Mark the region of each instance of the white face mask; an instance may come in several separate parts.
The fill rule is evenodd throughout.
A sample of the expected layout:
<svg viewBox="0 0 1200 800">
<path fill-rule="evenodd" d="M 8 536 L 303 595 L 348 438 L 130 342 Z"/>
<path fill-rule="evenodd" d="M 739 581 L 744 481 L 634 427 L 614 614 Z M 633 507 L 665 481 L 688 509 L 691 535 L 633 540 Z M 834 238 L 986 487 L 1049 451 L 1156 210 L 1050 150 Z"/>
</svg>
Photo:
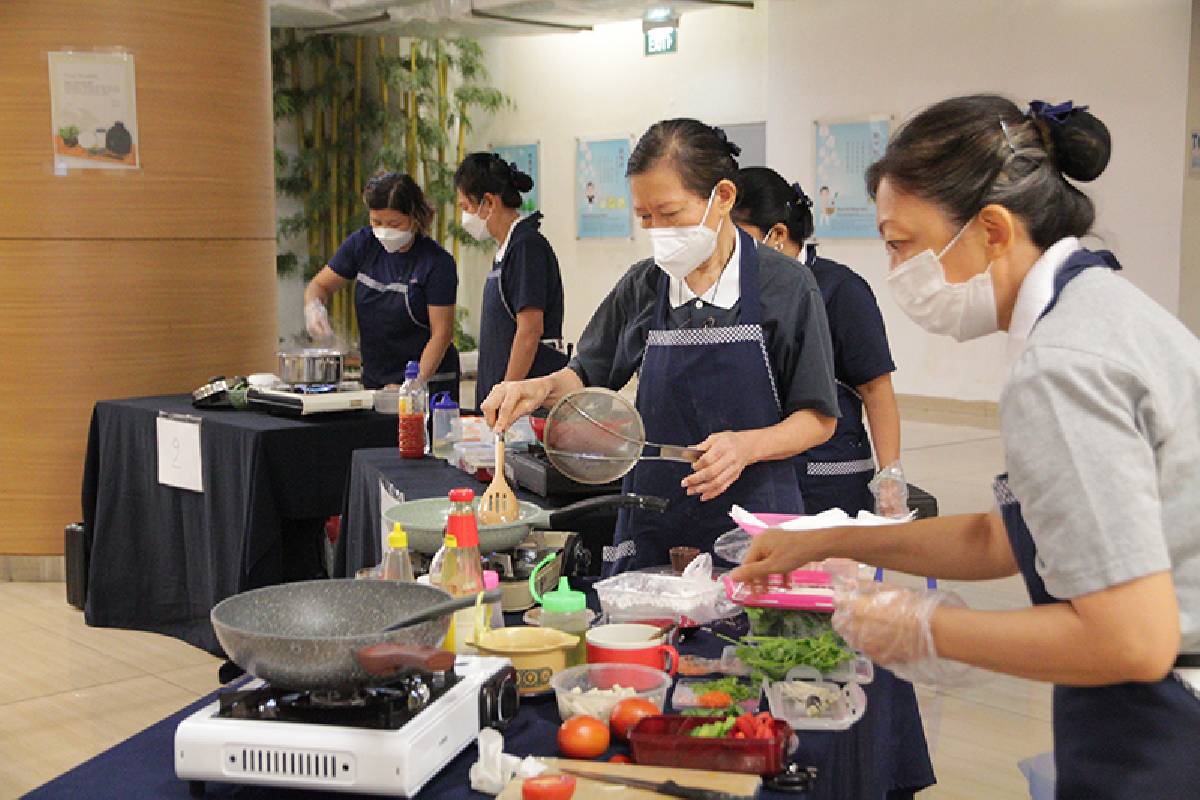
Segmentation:
<svg viewBox="0 0 1200 800">
<path fill-rule="evenodd" d="M 385 250 L 389 253 L 393 253 L 405 248 L 414 240 L 414 232 L 410 230 L 400 230 L 392 228 L 378 227 L 373 227 L 372 232 Z"/>
<path fill-rule="evenodd" d="M 707 217 L 715 197 L 715 186 L 710 196 L 700 224 L 688 226 L 655 228 L 648 229 L 653 248 L 655 264 L 673 277 L 681 281 L 712 255 L 716 247 L 718 235 L 723 219 L 715 231 L 703 224 Z"/>
<path fill-rule="evenodd" d="M 482 218 L 479 214 L 463 210 L 461 216 L 461 224 L 465 231 L 475 239 L 479 241 L 484 241 L 493 238 L 486 225 L 486 219 Z M 482 208 L 482 202 L 479 207 Z"/>
<path fill-rule="evenodd" d="M 889 273 L 887 279 L 890 290 L 897 303 L 913 321 L 930 333 L 949 335 L 961 342 L 987 335 L 998 330 L 995 296 L 990 262 L 986 271 L 972 277 L 967 282 L 954 284 L 947 282 L 940 259 L 958 240 L 966 229 L 969 221 L 937 255 L 929 248 L 907 260 Z"/>
</svg>

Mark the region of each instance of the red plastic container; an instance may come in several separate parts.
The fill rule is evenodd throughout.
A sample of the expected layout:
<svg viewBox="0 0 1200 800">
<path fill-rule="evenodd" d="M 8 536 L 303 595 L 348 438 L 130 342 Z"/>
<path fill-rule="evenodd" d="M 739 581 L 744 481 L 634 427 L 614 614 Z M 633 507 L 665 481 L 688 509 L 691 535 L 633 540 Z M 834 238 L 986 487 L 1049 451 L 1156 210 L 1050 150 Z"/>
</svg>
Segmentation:
<svg viewBox="0 0 1200 800">
<path fill-rule="evenodd" d="M 776 719 L 774 726 L 775 734 L 771 739 L 701 738 L 690 736 L 689 731 L 706 723 L 720 721 L 721 717 L 705 717 L 666 715 L 642 718 L 629 737 L 634 762 L 640 765 L 661 766 L 767 775 L 777 774 L 783 769 L 793 731 L 787 723 Z"/>
</svg>

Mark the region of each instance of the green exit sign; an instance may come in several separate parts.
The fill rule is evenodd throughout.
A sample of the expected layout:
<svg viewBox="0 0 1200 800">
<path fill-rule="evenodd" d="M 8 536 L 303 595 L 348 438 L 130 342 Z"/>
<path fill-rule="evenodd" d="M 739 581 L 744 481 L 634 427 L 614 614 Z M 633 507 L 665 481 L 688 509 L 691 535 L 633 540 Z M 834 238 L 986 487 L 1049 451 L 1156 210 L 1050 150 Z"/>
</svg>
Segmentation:
<svg viewBox="0 0 1200 800">
<path fill-rule="evenodd" d="M 677 52 L 678 40 L 678 27 L 659 27 L 644 31 L 644 55 L 648 56 L 662 54 L 673 53 Z"/>
</svg>

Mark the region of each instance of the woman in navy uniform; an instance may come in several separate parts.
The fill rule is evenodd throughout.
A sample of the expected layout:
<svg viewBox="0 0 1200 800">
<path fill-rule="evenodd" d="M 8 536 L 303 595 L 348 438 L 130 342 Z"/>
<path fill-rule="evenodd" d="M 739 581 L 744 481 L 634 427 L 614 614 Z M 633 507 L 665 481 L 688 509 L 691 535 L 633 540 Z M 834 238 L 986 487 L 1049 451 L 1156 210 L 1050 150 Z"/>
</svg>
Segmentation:
<svg viewBox="0 0 1200 800">
<path fill-rule="evenodd" d="M 900 421 L 890 374 L 895 370 L 881 313 L 868 283 L 848 267 L 817 255 L 815 245 L 809 244 L 804 259 L 819 285 L 830 325 L 840 414 L 835 432 L 829 441 L 805 452 L 796 461 L 806 513 L 814 514 L 836 507 L 854 516 L 859 510 L 875 511 L 886 516 L 902 516 L 908 513 L 905 501 L 907 494 L 900 462 Z M 737 177 L 738 198 L 732 219 L 756 241 L 799 260 L 813 231 L 812 202 L 798 184 L 790 184 L 776 172 L 766 167 L 742 168 Z M 870 438 L 863 417 L 864 408 L 870 425 Z M 878 504 L 872 494 L 872 487 L 879 495 Z M 872 481 L 878 463 L 879 476 Z"/>
<path fill-rule="evenodd" d="M 486 278 L 481 307 L 479 356 L 476 401 L 478 406 L 496 383 L 549 375 L 568 363 L 562 338 L 564 307 L 563 287 L 558 262 L 550 243 L 540 231 L 542 213 L 520 215 L 521 193 L 533 189 L 532 178 L 494 153 L 474 153 L 467 156 L 455 173 L 455 186 L 464 229 L 477 240 L 493 239 L 499 244 L 492 268 Z"/>
<path fill-rule="evenodd" d="M 756 512 L 802 513 L 803 506 L 792 457 L 828 439 L 834 430 L 837 407 L 828 325 L 817 285 L 807 267 L 770 249 L 761 249 L 728 218 L 736 200 L 737 149 L 719 130 L 692 119 L 672 119 L 654 124 L 639 140 L 627 164 L 635 213 L 652 241 L 654 257 L 634 264 L 604 300 L 586 327 L 570 366 L 542 379 L 497 384 L 481 407 L 490 423 L 503 430 L 519 417 L 587 385 L 620 390 L 638 373 L 637 403 L 648 441 L 693 446 L 704 452 L 694 464 L 658 461 L 641 462 L 625 477 L 624 490 L 668 498 L 672 502 L 666 514 L 621 510 L 613 546 L 604 549 L 604 574 L 669 563 L 669 548 L 685 544 L 709 551 L 716 537 L 733 526 L 727 514 L 734 503 Z"/>
<path fill-rule="evenodd" d="M 991 579 L 1021 572 L 1034 605 L 1028 609 L 971 611 L 946 592 L 916 592 L 867 581 L 839 589 L 834 624 L 852 645 L 911 678 L 936 682 L 959 676 L 969 665 L 1052 683 L 1057 798 L 1196 798 L 1200 779 L 1200 444 L 1200 341 L 1172 315 L 1119 275 L 1114 255 L 1080 246 L 1095 220 L 1092 202 L 1072 183 L 1096 179 L 1108 163 L 1111 144 L 1107 128 L 1085 108 L 1032 102 L 1026 112 L 998 95 L 979 95 L 949 99 L 924 110 L 903 126 L 867 174 L 890 263 L 889 286 L 899 306 L 926 330 L 963 341 L 1007 330 L 1011 367 L 998 404 L 1008 472 L 996 480 L 997 512 L 936 518 L 883 528 L 832 529 L 801 537 L 764 533 L 733 578 L 753 581 L 818 558 L 844 556 L 902 571 L 952 579 Z"/>
<path fill-rule="evenodd" d="M 807 451 L 795 460 L 807 514 L 814 514 L 835 507 L 853 515 L 862 509 L 896 517 L 907 514 L 902 473 L 899 466 L 900 423 L 891 381 L 892 362 L 882 317 L 869 284 L 846 266 L 818 256 L 810 243 L 805 259 L 821 290 L 831 332 L 840 411 L 836 431 L 829 441 Z M 935 782 L 914 687 L 880 667 L 871 695 L 873 723 L 888 731 L 885 753 L 874 753 L 882 791 L 892 798 L 904 797 Z M 792 258 L 800 258 L 813 231 L 812 203 L 798 184 L 791 184 L 768 167 L 740 169 L 736 182 L 739 195 L 732 216 L 737 225 L 757 241 Z M 891 466 L 874 483 L 881 495 L 877 504 L 871 490 L 875 462 L 870 452 L 873 440 L 878 463 Z M 871 429 L 870 440 L 863 422 L 864 405 Z"/>
<path fill-rule="evenodd" d="M 355 300 L 363 363 L 363 382 L 366 389 L 401 384 L 408 361 L 419 361 L 421 379 L 427 383 L 431 393 L 447 391 L 457 400 L 459 388 L 459 358 L 452 341 L 458 277 L 453 257 L 427 234 L 433 213 L 418 185 L 407 175 L 393 172 L 376 176 L 367 183 L 363 193 L 370 224 L 352 233 L 339 247 L 330 262 L 317 273 L 304 292 L 307 331 L 317 340 L 333 334 L 325 306 L 332 294 L 356 279 Z"/>
</svg>

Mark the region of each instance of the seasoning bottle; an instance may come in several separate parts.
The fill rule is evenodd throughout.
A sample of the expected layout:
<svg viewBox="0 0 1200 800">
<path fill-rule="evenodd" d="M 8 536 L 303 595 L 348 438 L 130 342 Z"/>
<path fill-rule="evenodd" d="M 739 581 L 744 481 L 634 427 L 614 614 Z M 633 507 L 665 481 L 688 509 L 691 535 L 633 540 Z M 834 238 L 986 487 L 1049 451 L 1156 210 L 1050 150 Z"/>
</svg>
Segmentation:
<svg viewBox="0 0 1200 800">
<path fill-rule="evenodd" d="M 449 493 L 451 506 L 447 524 L 447 539 L 453 536 L 456 546 L 453 550 L 448 550 L 442 572 L 442 588 L 457 597 L 472 596 L 484 591 L 482 560 L 479 548 L 479 538 L 473 502 L 474 492 L 468 488 L 456 488 Z M 474 631 L 475 609 L 472 607 L 455 612 L 452 624 L 454 648 L 455 653 L 475 652 L 467 643 Z M 454 557 L 455 573 L 451 576 L 447 574 L 447 565 L 450 561 L 452 553 Z"/>
<path fill-rule="evenodd" d="M 453 594 L 447 584 L 457 582 L 457 542 L 453 534 L 447 533 L 444 538 L 442 545 L 432 559 L 428 576 L 428 580 L 431 585 L 442 589 Z M 452 615 L 450 626 L 446 636 L 441 645 L 442 649 L 454 651 L 455 633 L 454 617 Z"/>
<path fill-rule="evenodd" d="M 542 605 L 540 626 L 559 630 L 578 637 L 578 645 L 566 654 L 567 667 L 586 663 L 587 658 L 585 636 L 591 621 L 591 615 L 586 606 L 586 597 L 584 593 L 570 588 L 567 576 L 561 576 L 556 590 L 539 594 L 536 580 L 542 568 L 552 560 L 558 557 L 559 553 L 552 553 L 541 561 L 530 576 L 529 587 L 534 600 Z"/>
<path fill-rule="evenodd" d="M 416 361 L 409 361 L 406 370 L 406 379 L 400 388 L 398 400 L 399 420 L 399 448 L 402 458 L 415 459 L 422 458 L 426 451 L 426 435 L 425 418 L 428 402 L 426 385 L 419 379 L 419 367 Z"/>
<path fill-rule="evenodd" d="M 414 582 L 415 578 L 408 546 L 407 534 L 399 523 L 395 523 L 392 531 L 388 537 L 388 549 L 381 564 L 379 577 L 386 580 L 394 580 L 410 582 Z"/>
<path fill-rule="evenodd" d="M 459 405 L 450 398 L 449 392 L 441 392 L 433 397 L 431 407 L 432 447 L 431 452 L 436 458 L 449 459 L 454 456 L 453 422 L 460 417 Z"/>
</svg>

